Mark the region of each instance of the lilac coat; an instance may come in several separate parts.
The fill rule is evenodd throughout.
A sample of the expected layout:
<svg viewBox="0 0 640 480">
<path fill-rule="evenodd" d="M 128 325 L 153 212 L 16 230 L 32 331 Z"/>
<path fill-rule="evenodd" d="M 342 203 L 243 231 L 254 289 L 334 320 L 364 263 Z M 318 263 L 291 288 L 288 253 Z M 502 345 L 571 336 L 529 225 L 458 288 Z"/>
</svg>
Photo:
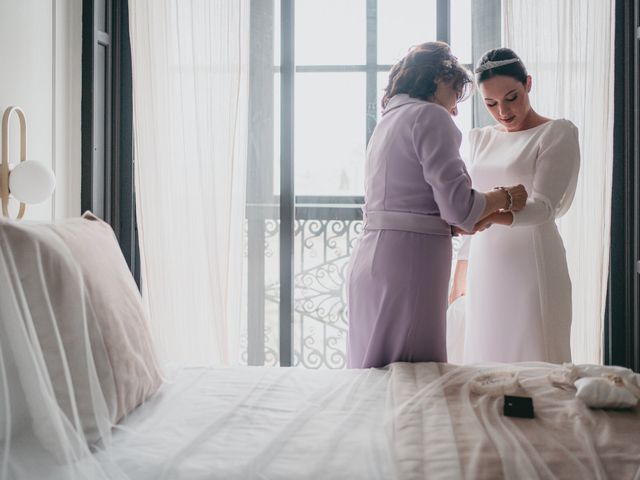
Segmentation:
<svg viewBox="0 0 640 480">
<path fill-rule="evenodd" d="M 351 258 L 348 276 L 348 302 L 349 320 L 348 363 L 351 368 L 381 367 L 396 361 L 446 361 L 446 322 L 447 292 L 451 266 L 451 237 L 387 229 L 373 231 L 366 228 Z M 450 224 L 470 231 L 485 209 L 485 196 L 472 190 L 471 181 L 459 153 L 461 134 L 446 109 L 436 104 L 399 94 L 391 98 L 369 142 L 365 171 L 365 213 L 385 211 L 407 212 L 440 217 Z"/>
</svg>

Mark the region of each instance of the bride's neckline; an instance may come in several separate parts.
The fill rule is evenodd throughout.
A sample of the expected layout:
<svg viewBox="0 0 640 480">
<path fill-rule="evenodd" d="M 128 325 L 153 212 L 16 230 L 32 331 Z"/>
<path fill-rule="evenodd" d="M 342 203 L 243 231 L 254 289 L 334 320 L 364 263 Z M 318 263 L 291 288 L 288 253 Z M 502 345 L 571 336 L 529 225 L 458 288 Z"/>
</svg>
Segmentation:
<svg viewBox="0 0 640 480">
<path fill-rule="evenodd" d="M 531 132 L 541 128 L 558 120 L 556 119 L 550 119 L 534 127 L 529 128 L 524 130 L 514 131 L 509 131 L 497 129 L 498 125 L 493 125 L 492 128 L 493 131 L 503 134 L 516 134 L 520 133 Z"/>
</svg>

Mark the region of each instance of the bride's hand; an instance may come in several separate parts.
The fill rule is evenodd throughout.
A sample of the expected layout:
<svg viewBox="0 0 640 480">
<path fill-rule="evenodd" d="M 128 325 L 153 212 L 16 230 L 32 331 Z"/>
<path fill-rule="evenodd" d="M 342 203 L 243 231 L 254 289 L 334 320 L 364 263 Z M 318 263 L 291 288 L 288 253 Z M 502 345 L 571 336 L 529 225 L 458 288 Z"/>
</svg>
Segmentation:
<svg viewBox="0 0 640 480">
<path fill-rule="evenodd" d="M 517 212 L 523 209 L 526 203 L 528 196 L 527 192 L 524 186 L 520 184 L 516 186 L 511 187 L 507 187 L 507 191 L 510 193 L 512 200 L 512 205 L 510 211 Z"/>
<path fill-rule="evenodd" d="M 476 233 L 481 232 L 491 227 L 493 223 L 494 219 L 494 214 L 492 214 L 479 221 L 474 227 L 473 233 Z"/>
<path fill-rule="evenodd" d="M 468 232 L 456 226 L 453 226 L 453 232 L 454 236 L 465 235 L 474 235 L 472 234 L 476 232 Z"/>
</svg>

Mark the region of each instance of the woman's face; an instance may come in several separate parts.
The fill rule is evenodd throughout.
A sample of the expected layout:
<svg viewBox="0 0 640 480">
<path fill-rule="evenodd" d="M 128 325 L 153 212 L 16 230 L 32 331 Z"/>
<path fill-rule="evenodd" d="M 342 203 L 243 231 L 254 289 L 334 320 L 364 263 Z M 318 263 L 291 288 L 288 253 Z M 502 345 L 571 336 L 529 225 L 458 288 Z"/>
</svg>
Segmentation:
<svg viewBox="0 0 640 480">
<path fill-rule="evenodd" d="M 444 107 L 452 116 L 456 116 L 458 113 L 457 107 L 459 92 L 452 86 L 452 82 L 446 84 L 444 81 L 436 80 L 437 87 L 431 101 Z"/>
<path fill-rule="evenodd" d="M 523 129 L 525 120 L 531 109 L 528 94 L 531 88 L 531 78 L 529 75 L 525 84 L 512 77 L 499 75 L 484 81 L 480 84 L 480 89 L 484 98 L 485 106 L 493 117 L 508 131 L 517 131 Z"/>
</svg>

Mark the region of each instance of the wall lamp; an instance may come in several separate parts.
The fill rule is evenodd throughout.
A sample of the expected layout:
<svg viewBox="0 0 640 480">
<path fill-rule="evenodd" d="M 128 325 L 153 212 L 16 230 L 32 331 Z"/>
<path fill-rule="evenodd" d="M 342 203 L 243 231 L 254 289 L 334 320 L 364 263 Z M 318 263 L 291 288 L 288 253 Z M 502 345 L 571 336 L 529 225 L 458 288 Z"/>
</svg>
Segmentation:
<svg viewBox="0 0 640 480">
<path fill-rule="evenodd" d="M 25 215 L 26 204 L 35 204 L 43 202 L 51 196 L 55 187 L 55 177 L 52 171 L 41 163 L 27 159 L 27 125 L 25 113 L 18 107 L 11 106 L 4 111 L 2 122 L 2 151 L 0 169 L 0 197 L 3 216 L 9 217 L 9 199 L 13 198 L 20 202 L 17 219 L 21 219 Z M 9 122 L 14 112 L 19 120 L 20 132 L 20 163 L 12 167 L 9 163 Z"/>
</svg>

